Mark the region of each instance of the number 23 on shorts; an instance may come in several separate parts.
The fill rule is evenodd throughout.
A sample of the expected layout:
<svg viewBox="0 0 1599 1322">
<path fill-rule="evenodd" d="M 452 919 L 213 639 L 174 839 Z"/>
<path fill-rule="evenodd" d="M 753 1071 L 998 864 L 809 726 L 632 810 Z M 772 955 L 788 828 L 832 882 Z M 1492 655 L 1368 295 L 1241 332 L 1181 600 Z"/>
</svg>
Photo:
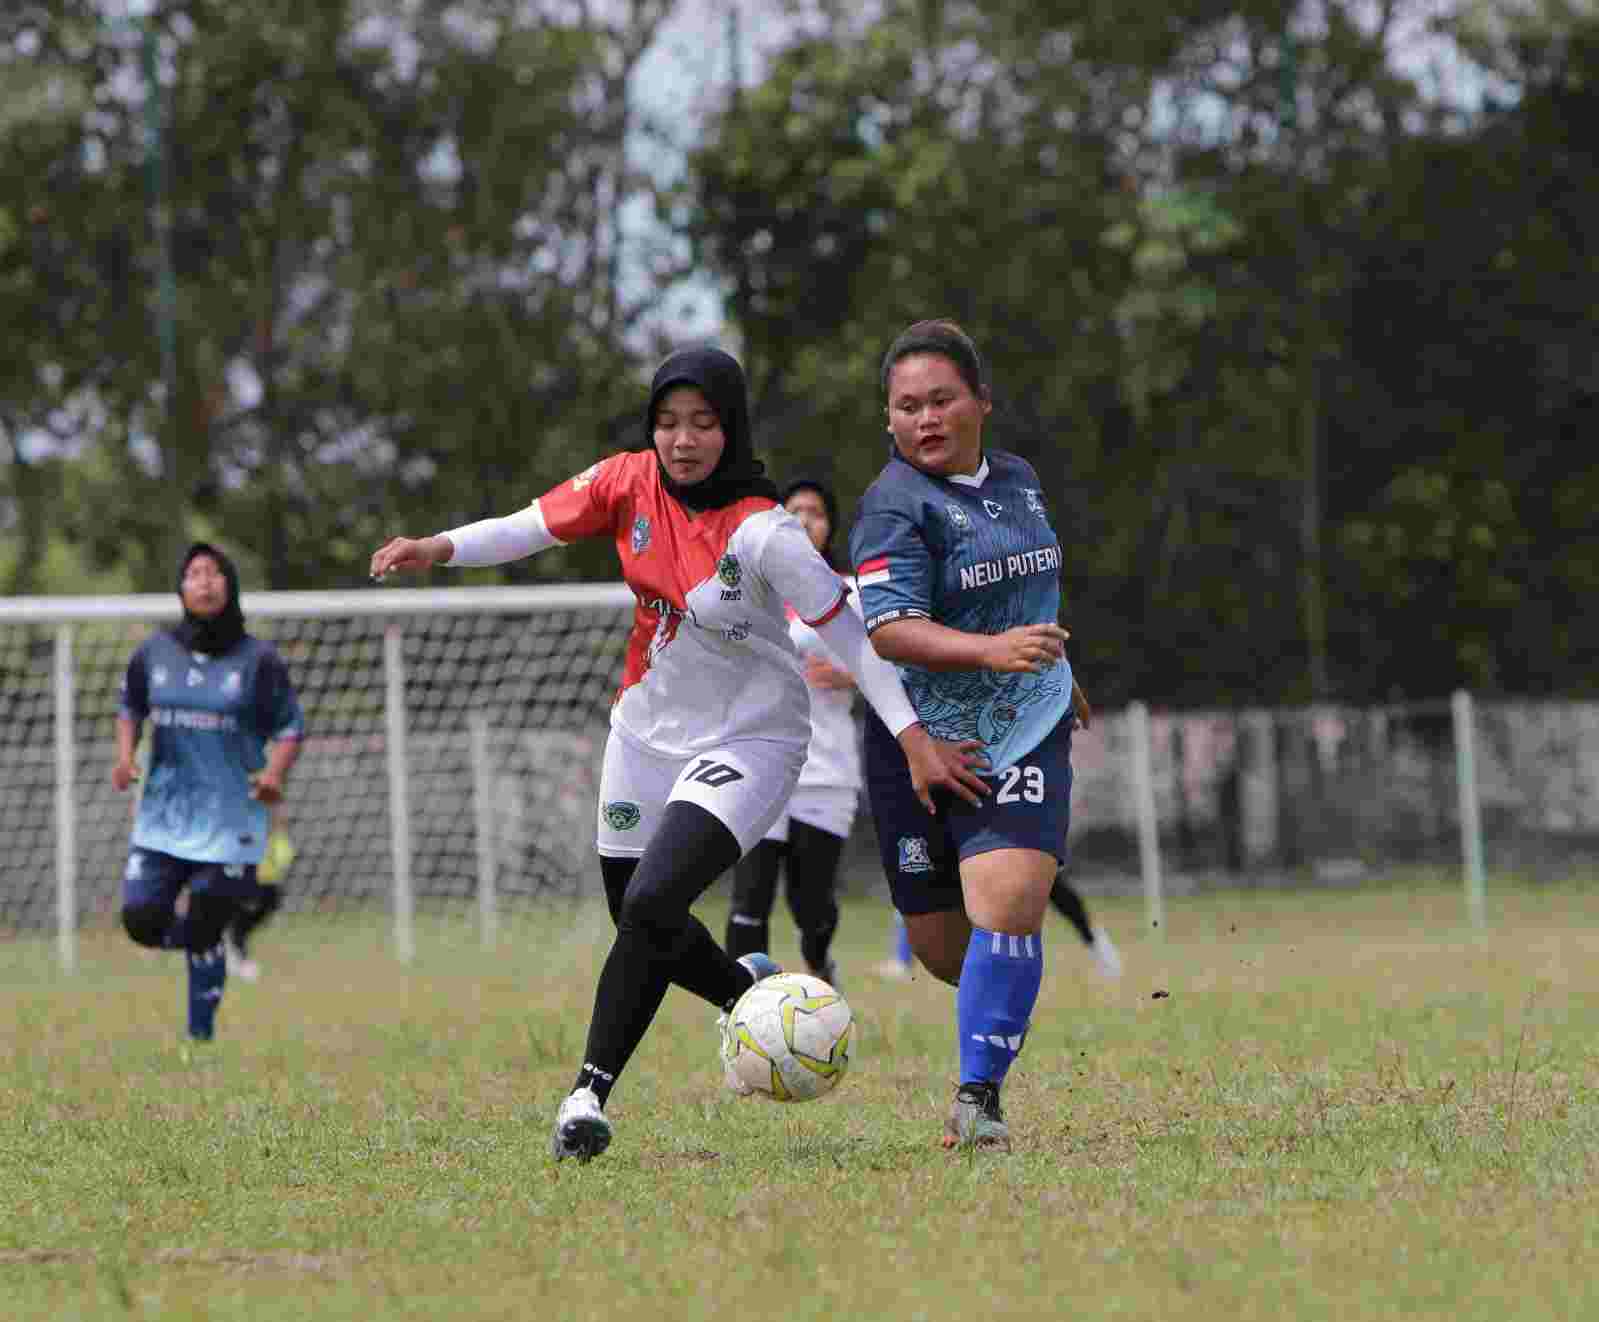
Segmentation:
<svg viewBox="0 0 1599 1322">
<path fill-rule="evenodd" d="M 1040 803 L 1044 802 L 1046 786 L 1043 770 L 1040 766 L 1015 764 L 1006 768 L 998 776 L 1000 782 L 994 801 L 998 804 L 1021 802 Z"/>
</svg>

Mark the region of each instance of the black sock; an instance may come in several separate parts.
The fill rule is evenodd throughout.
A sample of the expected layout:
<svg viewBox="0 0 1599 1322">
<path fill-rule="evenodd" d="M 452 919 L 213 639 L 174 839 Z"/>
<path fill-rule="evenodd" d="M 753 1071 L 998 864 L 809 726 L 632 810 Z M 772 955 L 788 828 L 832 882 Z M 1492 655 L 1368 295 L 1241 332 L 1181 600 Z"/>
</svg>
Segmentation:
<svg viewBox="0 0 1599 1322">
<path fill-rule="evenodd" d="M 725 930 L 726 952 L 735 957 L 755 952 L 766 953 L 770 947 L 770 915 L 773 907 L 779 870 L 785 847 L 775 840 L 762 840 L 735 865 L 733 875 L 731 907 Z"/>
<path fill-rule="evenodd" d="M 255 896 L 241 901 L 229 926 L 229 931 L 233 944 L 241 956 L 246 955 L 248 939 L 280 906 L 282 901 L 281 886 L 261 882 Z"/>
<path fill-rule="evenodd" d="M 672 972 L 672 982 L 720 1009 L 725 1009 L 753 983 L 753 976 L 737 962 L 737 956 L 749 952 L 730 949 L 724 951 L 701 921 L 691 915 L 686 938 Z M 730 984 L 738 987 L 729 998 L 728 990 Z"/>
<path fill-rule="evenodd" d="M 713 937 L 700 920 L 691 914 L 688 920 L 687 939 L 672 972 L 672 982 L 720 1009 L 724 1008 L 726 979 L 720 954 Z M 600 861 L 609 909 L 614 922 L 620 923 L 623 901 L 639 860 L 602 857 Z M 735 956 L 744 952 L 735 950 L 730 952 Z"/>
<path fill-rule="evenodd" d="M 649 1027 L 674 979 L 716 1004 L 728 1004 L 751 984 L 750 973 L 717 946 L 689 909 L 715 878 L 736 862 L 740 851 L 735 837 L 714 815 L 692 803 L 670 801 L 658 828 L 632 876 L 622 901 L 616 938 L 600 975 L 578 1087 L 591 1086 L 604 1100 Z"/>
<path fill-rule="evenodd" d="M 804 822 L 794 820 L 791 824 L 787 876 L 787 895 L 789 906 L 801 935 L 801 953 L 808 967 L 818 972 L 827 968 L 831 942 L 838 927 L 837 879 L 844 843 L 843 837 Z"/>
<path fill-rule="evenodd" d="M 1084 944 L 1093 946 L 1094 934 L 1086 908 L 1080 896 L 1064 878 L 1064 874 L 1058 874 L 1049 895 L 1052 905 L 1073 925 Z"/>
</svg>

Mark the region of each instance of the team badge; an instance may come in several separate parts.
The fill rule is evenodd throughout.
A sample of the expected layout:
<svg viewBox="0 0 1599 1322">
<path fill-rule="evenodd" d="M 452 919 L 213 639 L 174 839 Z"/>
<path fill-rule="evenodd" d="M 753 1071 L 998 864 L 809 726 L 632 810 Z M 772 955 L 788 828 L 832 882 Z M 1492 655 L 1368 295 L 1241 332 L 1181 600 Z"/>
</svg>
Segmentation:
<svg viewBox="0 0 1599 1322">
<path fill-rule="evenodd" d="M 582 491 L 595 480 L 601 466 L 601 462 L 597 462 L 573 477 L 571 484 L 575 491 Z"/>
<path fill-rule="evenodd" d="M 634 555 L 641 555 L 648 547 L 651 540 L 651 526 L 648 517 L 640 514 L 634 521 L 631 531 L 631 548 Z"/>
<path fill-rule="evenodd" d="M 1041 498 L 1041 492 L 1037 489 L 1023 489 L 1026 506 L 1028 510 L 1042 517 L 1047 514 Z"/>
<path fill-rule="evenodd" d="M 947 506 L 947 514 L 952 525 L 959 530 L 964 531 L 969 530 L 971 526 L 971 521 L 962 507 L 952 503 Z"/>
<path fill-rule="evenodd" d="M 612 829 L 618 831 L 626 831 L 635 828 L 641 820 L 641 810 L 638 804 L 626 801 L 612 801 L 603 805 L 602 812 L 607 825 Z"/>
<path fill-rule="evenodd" d="M 168 671 L 165 666 L 159 665 L 152 670 L 151 677 L 152 684 L 156 686 L 164 686 L 168 679 Z"/>
<path fill-rule="evenodd" d="M 730 588 L 736 588 L 742 580 L 742 569 L 737 557 L 729 553 L 722 556 L 719 561 L 717 567 L 718 576 L 725 585 Z"/>
<path fill-rule="evenodd" d="M 991 500 L 985 499 L 983 502 L 984 508 L 991 519 L 998 519 L 1003 510 L 1002 506 Z"/>
<path fill-rule="evenodd" d="M 236 695 L 241 691 L 242 681 L 240 672 L 236 670 L 231 670 L 226 673 L 221 686 L 224 694 L 231 695 Z"/>
<path fill-rule="evenodd" d="M 932 871 L 932 864 L 928 842 L 925 837 L 901 837 L 898 842 L 898 866 L 901 873 L 918 873 Z"/>
</svg>

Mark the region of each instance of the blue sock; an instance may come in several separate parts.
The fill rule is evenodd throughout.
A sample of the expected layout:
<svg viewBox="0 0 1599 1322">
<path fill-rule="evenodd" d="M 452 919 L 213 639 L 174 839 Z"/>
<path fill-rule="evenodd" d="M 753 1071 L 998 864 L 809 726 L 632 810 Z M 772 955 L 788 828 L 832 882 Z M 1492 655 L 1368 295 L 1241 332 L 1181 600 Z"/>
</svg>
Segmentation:
<svg viewBox="0 0 1599 1322">
<path fill-rule="evenodd" d="M 214 1035 L 215 1016 L 221 999 L 226 978 L 226 967 L 224 946 L 220 943 L 211 950 L 187 953 L 188 979 L 188 1023 L 190 1037 L 199 1040 L 211 1040 Z"/>
<path fill-rule="evenodd" d="M 914 958 L 907 926 L 901 916 L 896 912 L 895 916 L 896 930 L 896 938 L 895 955 L 899 963 L 908 967 L 913 964 Z"/>
<path fill-rule="evenodd" d="M 961 1082 L 1002 1081 L 1023 1044 L 1042 981 L 1043 957 L 1041 933 L 1020 936 L 997 933 L 973 926 L 957 992 L 957 1016 Z"/>
</svg>

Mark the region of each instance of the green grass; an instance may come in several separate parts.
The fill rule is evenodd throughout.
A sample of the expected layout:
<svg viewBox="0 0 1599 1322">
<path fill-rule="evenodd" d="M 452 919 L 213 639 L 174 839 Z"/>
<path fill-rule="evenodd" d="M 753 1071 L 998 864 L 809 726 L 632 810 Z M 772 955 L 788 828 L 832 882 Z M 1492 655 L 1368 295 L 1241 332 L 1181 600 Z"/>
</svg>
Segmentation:
<svg viewBox="0 0 1599 1322">
<path fill-rule="evenodd" d="M 920 1318 L 1245 1319 L 1577 1318 L 1599 1316 L 1599 1035 L 1599 894 L 1577 885 L 1494 891 L 1489 940 L 1462 926 L 1459 891 L 1435 886 L 1331 892 L 1209 894 L 1172 902 L 1164 939 L 1145 938 L 1134 903 L 1097 905 L 1121 940 L 1129 969 L 1119 986 L 1101 985 L 1063 923 L 1050 917 L 1048 974 L 1031 1038 L 1006 1094 L 1018 1151 L 1010 1157 L 947 1155 L 935 1143 L 953 1080 L 952 993 L 929 979 L 885 984 L 868 973 L 889 942 L 886 905 L 847 908 L 840 951 L 862 1036 L 852 1074 L 828 1100 L 795 1108 L 733 1098 L 720 1088 L 710 1009 L 676 991 L 613 1098 L 614 1146 L 587 1168 L 548 1160 L 548 1124 L 580 1058 L 595 973 L 608 941 L 603 913 L 562 910 L 510 926 L 497 958 L 473 949 L 464 926 L 418 928 L 419 960 L 403 969 L 387 955 L 381 924 L 283 921 L 262 935 L 263 983 L 230 987 L 216 1044 L 193 1052 L 180 1041 L 181 966 L 107 934 L 86 934 L 77 977 L 57 974 L 48 942 L 0 945 L 0 1317 L 216 1319 Z M 791 931 L 782 918 L 778 955 L 795 960 Z M 704 914 L 718 931 L 726 905 L 711 900 Z"/>
</svg>

